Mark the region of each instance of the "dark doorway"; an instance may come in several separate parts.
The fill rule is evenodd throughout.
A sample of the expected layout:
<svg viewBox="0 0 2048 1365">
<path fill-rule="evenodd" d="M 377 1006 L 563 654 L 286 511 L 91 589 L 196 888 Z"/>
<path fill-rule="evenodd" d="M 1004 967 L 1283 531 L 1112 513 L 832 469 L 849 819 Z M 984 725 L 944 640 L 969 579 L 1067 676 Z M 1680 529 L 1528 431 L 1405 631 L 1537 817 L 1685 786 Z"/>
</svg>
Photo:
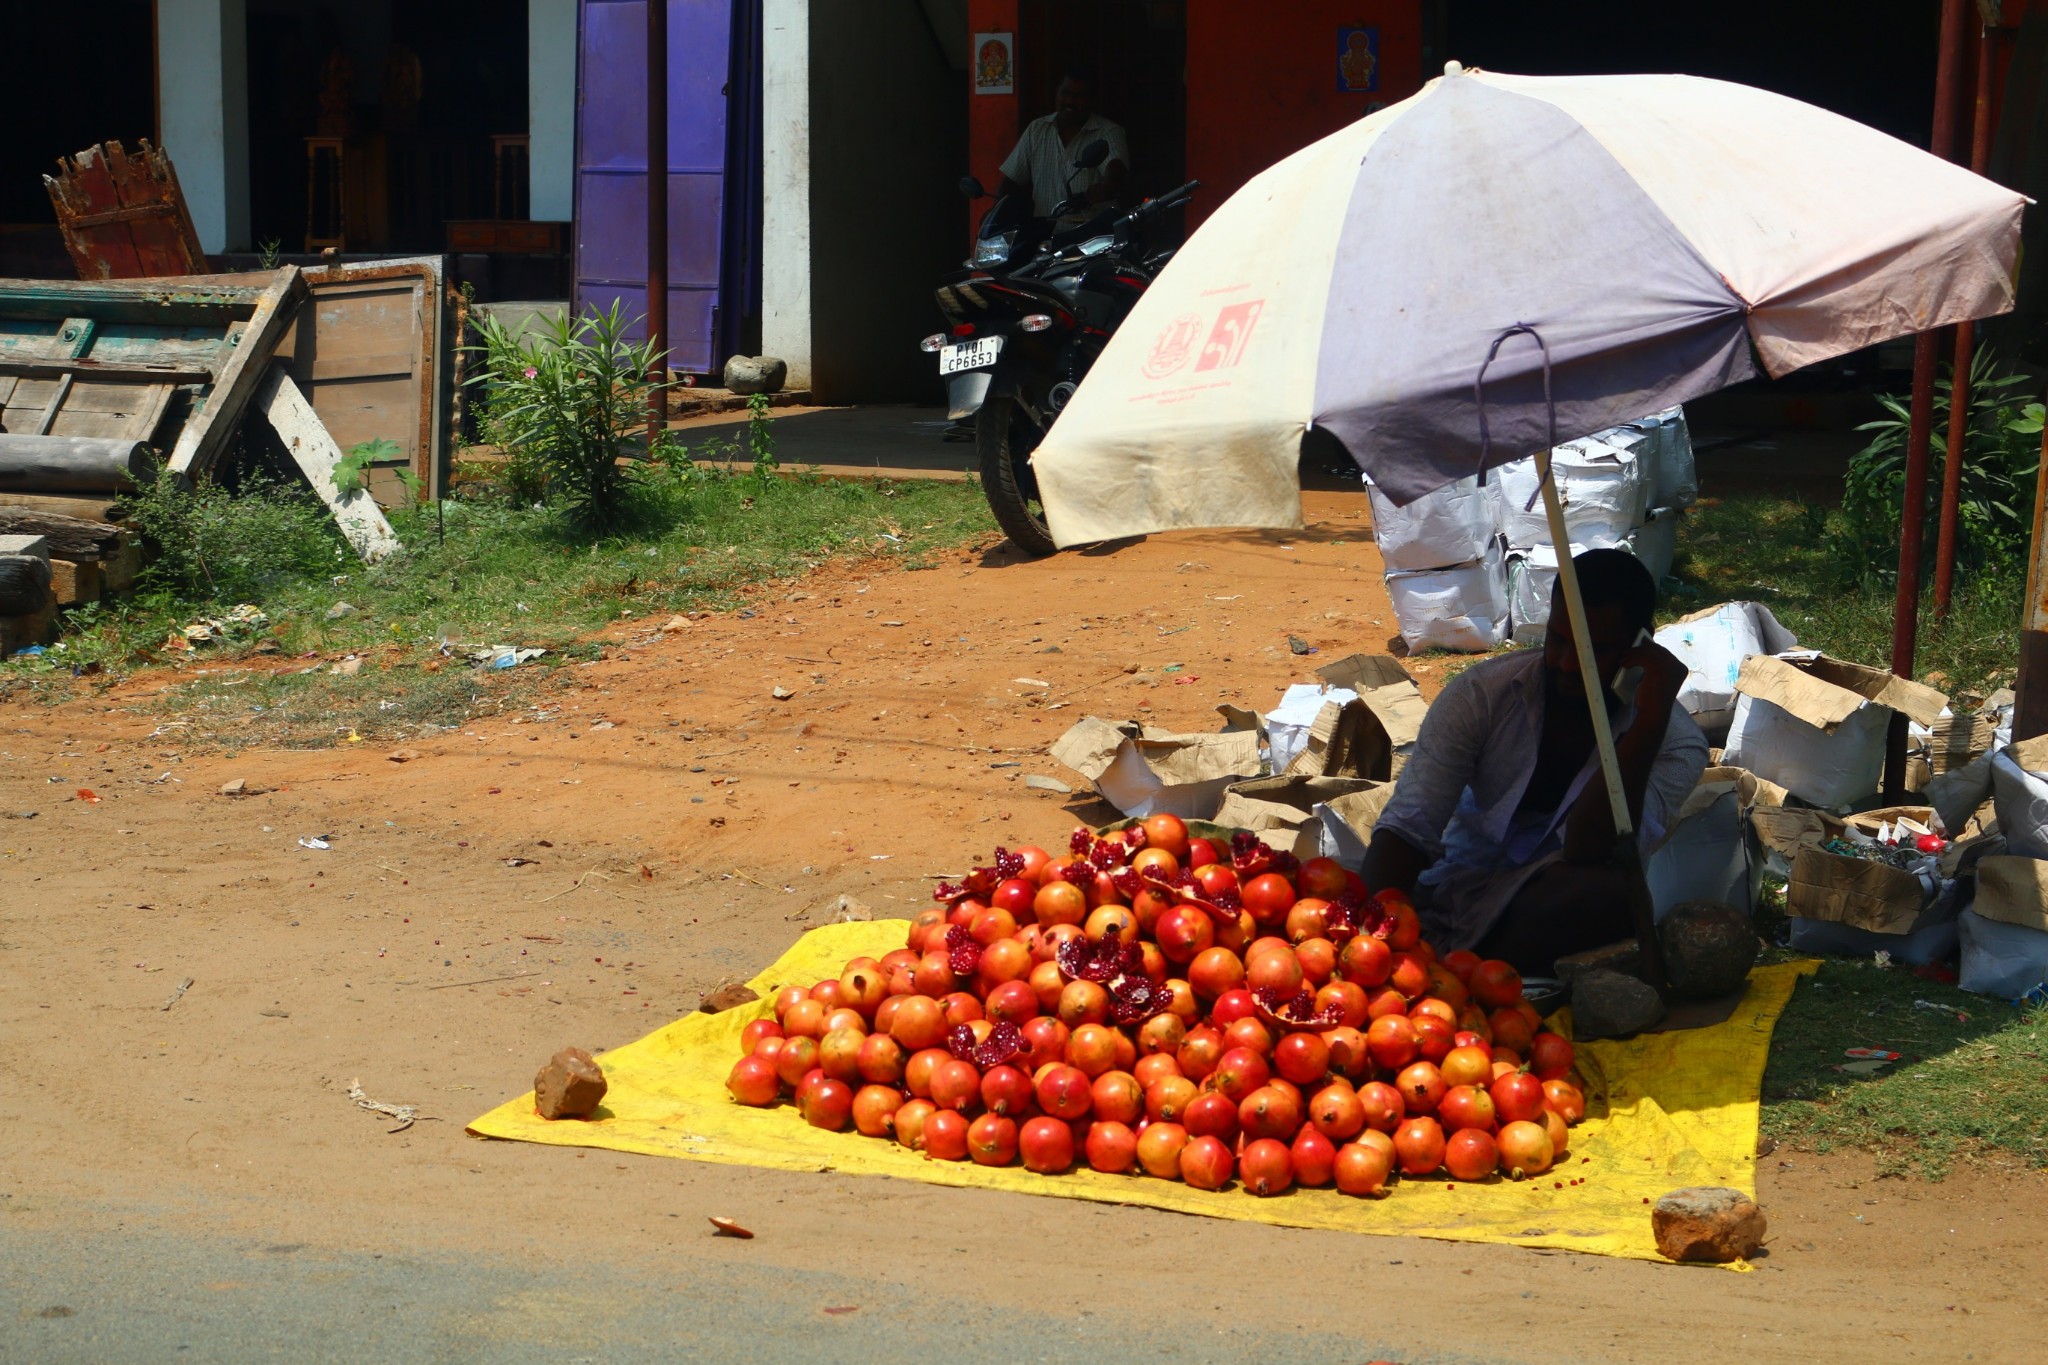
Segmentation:
<svg viewBox="0 0 2048 1365">
<path fill-rule="evenodd" d="M 443 251 L 448 220 L 525 217 L 523 145 L 503 139 L 523 137 L 528 127 L 526 0 L 247 0 L 251 237 L 256 243 L 277 242 L 286 254 L 310 249 L 332 236 L 338 211 L 346 212 L 346 251 Z M 307 144 L 326 135 L 342 139 L 338 163 L 332 150 Z"/>
<path fill-rule="evenodd" d="M 1126 128 L 1131 154 L 1131 188 L 1139 195 L 1157 195 L 1185 180 L 1186 94 L 1186 24 L 1183 4 L 1171 0 L 1021 0 L 1018 21 L 1019 124 L 1052 112 L 1053 94 L 1064 64 L 1084 63 L 1097 77 L 1096 111 Z"/>
</svg>

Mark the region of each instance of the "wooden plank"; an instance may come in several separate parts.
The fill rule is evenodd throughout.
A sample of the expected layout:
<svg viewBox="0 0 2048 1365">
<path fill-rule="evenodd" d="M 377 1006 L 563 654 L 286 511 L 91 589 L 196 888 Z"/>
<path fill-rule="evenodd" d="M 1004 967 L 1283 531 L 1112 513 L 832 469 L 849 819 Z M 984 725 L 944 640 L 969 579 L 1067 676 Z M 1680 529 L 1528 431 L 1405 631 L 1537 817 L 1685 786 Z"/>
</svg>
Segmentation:
<svg viewBox="0 0 2048 1365">
<path fill-rule="evenodd" d="M 366 562 L 374 562 L 402 548 L 376 500 L 363 489 L 341 494 L 333 476 L 343 454 L 300 389 L 281 365 L 269 369 L 254 400 L 316 492 L 328 506 L 344 536 Z"/>
<path fill-rule="evenodd" d="M 118 553 L 127 541 L 126 532 L 111 524 L 46 513 L 0 507 L 0 535 L 34 535 L 44 538 L 52 557 L 103 559 Z"/>
<path fill-rule="evenodd" d="M 102 147 L 91 147 L 66 162 L 60 157 L 58 177 L 45 176 L 45 184 L 50 190 L 61 230 L 68 216 L 81 216 L 119 206 L 122 199 Z M 64 232 L 64 238 L 81 281 L 137 277 L 144 273 L 142 262 L 128 233 Z"/>
<path fill-rule="evenodd" d="M 95 559 L 71 560 L 52 556 L 51 592 L 58 607 L 68 607 L 99 601 L 102 595 L 103 583 L 100 563 Z"/>
<path fill-rule="evenodd" d="M 49 397 L 38 416 L 31 425 L 32 429 L 26 434 L 33 435 L 46 435 L 52 430 L 57 416 L 70 392 L 74 381 L 72 375 L 66 373 L 58 378 Z"/>
<path fill-rule="evenodd" d="M 326 266 L 306 272 L 318 307 L 301 310 L 304 321 L 294 339 L 292 375 L 343 447 L 365 439 L 392 438 L 428 496 L 438 496 L 444 484 L 457 357 L 450 342 L 451 301 L 443 276 L 444 259 L 436 255 Z M 396 482 L 377 481 L 379 498 L 392 498 Z M 403 357 L 392 346 L 400 337 L 408 343 Z"/>
<path fill-rule="evenodd" d="M 124 505 L 121 500 L 100 494 L 64 494 L 19 492 L 0 490 L 0 510 L 9 509 L 47 513 L 96 522 L 120 521 Z"/>
<path fill-rule="evenodd" d="M 113 554 L 100 561 L 103 597 L 125 593 L 131 589 L 142 567 L 143 555 L 140 541 L 131 536 L 124 536 L 121 545 Z"/>
<path fill-rule="evenodd" d="M 269 362 L 308 289 L 297 267 L 279 268 L 242 331 L 233 352 L 207 396 L 204 407 L 187 419 L 167 462 L 172 472 L 184 480 L 206 477 L 230 439 L 241 414 L 259 388 L 264 387 Z"/>
<path fill-rule="evenodd" d="M 101 279 L 188 275 L 208 268 L 174 169 L 164 153 L 144 139 L 136 152 L 130 153 L 117 141 L 84 150 L 68 162 L 60 160 L 58 176 L 44 177 L 65 241 L 80 279 Z"/>
<path fill-rule="evenodd" d="M 34 318 L 58 321 L 83 314 L 98 319 L 103 327 L 108 321 L 140 321 L 169 325 L 220 324 L 252 315 L 268 288 L 215 277 L 61 281 L 0 278 L 0 315 L 18 319 Z"/>
<path fill-rule="evenodd" d="M 104 363 L 88 359 L 46 359 L 0 355 L 0 374 L 29 377 L 56 376 L 96 379 L 120 382 L 177 384 L 213 382 L 213 372 L 206 368 L 188 366 Z"/>
</svg>

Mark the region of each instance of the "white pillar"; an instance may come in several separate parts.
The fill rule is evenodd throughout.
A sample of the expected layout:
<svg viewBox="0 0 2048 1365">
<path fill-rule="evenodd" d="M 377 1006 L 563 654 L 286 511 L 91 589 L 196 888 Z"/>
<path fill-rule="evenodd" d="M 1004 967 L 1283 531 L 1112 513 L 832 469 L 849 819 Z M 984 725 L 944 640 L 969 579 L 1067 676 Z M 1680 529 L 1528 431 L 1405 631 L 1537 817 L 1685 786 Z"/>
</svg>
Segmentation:
<svg viewBox="0 0 2048 1365">
<path fill-rule="evenodd" d="M 573 212 L 577 57 L 577 0 L 528 0 L 529 58 L 530 218 L 537 220 L 569 221 Z"/>
<path fill-rule="evenodd" d="M 249 249 L 249 174 L 245 0 L 157 0 L 159 117 L 161 144 L 173 162 L 203 249 L 209 253 Z"/>
<path fill-rule="evenodd" d="M 762 352 L 787 362 L 789 389 L 806 389 L 811 386 L 812 354 L 810 157 L 811 153 L 810 0 L 765 0 L 763 15 L 763 127 Z"/>
</svg>

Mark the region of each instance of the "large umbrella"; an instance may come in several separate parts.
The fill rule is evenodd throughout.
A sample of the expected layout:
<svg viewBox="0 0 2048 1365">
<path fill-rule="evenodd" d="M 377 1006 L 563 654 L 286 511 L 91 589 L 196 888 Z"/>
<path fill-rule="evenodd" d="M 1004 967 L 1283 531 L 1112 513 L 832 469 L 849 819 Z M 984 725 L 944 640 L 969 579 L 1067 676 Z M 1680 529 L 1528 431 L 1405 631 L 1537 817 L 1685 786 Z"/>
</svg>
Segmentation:
<svg viewBox="0 0 2048 1365">
<path fill-rule="evenodd" d="M 1866 345 L 2009 309 L 2023 196 L 1868 127 L 1768 91 L 1682 75 L 1523 77 L 1460 69 L 1454 62 L 1420 93 L 1303 149 L 1246 184 L 1195 233 L 1125 321 L 1033 457 L 1051 533 L 1062 546 L 1177 527 L 1300 525 L 1296 468 L 1305 431 L 1325 428 L 1397 505 L 1499 463 L 1537 455 L 1556 545 L 1569 542 L 1549 472 L 1549 448 L 1765 372 L 1774 376 Z M 1587 690 L 1617 832 L 1631 832 L 1604 710 Z M 1574 570 L 1561 552 L 1559 578 L 1587 676 L 1594 672 Z"/>
</svg>

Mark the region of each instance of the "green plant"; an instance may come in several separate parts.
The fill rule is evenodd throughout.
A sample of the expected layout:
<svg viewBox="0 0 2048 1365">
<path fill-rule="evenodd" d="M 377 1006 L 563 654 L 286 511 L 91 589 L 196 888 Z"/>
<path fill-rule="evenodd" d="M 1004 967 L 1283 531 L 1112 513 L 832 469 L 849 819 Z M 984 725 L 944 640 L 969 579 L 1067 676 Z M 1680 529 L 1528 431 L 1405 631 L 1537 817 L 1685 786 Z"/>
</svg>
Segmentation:
<svg viewBox="0 0 2048 1365">
<path fill-rule="evenodd" d="M 270 238 L 259 243 L 259 268 L 266 271 L 275 270 L 280 263 L 281 238 Z"/>
<path fill-rule="evenodd" d="M 747 403 L 749 415 L 745 436 L 746 446 L 751 458 L 756 481 L 765 479 L 780 466 L 775 452 L 769 396 L 763 393 L 750 395 Z"/>
<path fill-rule="evenodd" d="M 2023 573 L 2031 527 L 2033 488 L 2039 461 L 2039 428 L 2017 405 L 2026 376 L 2000 372 L 1991 351 L 1980 348 L 1972 359 L 1958 508 L 1957 562 L 1963 569 L 2002 578 Z M 1845 480 L 1841 523 L 1831 536 L 1831 547 L 1844 576 L 1865 587 L 1895 581 L 1904 499 L 1906 445 L 1910 418 L 1909 400 L 1898 395 L 1879 396 L 1888 416 L 1858 428 L 1874 434 L 1869 444 L 1852 458 Z M 1953 395 L 1953 375 L 1936 382 L 1930 445 L 1931 457 L 1923 524 L 1927 558 L 1935 546 Z"/>
<path fill-rule="evenodd" d="M 334 572 L 336 561 L 353 562 L 354 556 L 334 528 L 328 512 L 308 491 L 253 476 L 234 491 L 207 481 L 189 487 L 165 468 L 128 498 L 131 520 L 155 551 L 144 576 L 145 588 L 194 602 L 259 600 L 268 590 L 289 580 Z"/>
<path fill-rule="evenodd" d="M 608 311 L 555 320 L 534 337 L 516 338 L 498 319 L 486 316 L 480 327 L 486 364 L 469 382 L 488 385 L 492 430 L 515 467 L 507 473 L 516 495 L 538 483 L 538 501 L 556 501 L 577 532 L 608 534 L 621 528 L 629 518 L 639 450 L 649 428 L 651 402 L 668 384 L 656 376 L 659 357 L 648 343 L 627 341 L 628 320 L 616 300 Z"/>
<path fill-rule="evenodd" d="M 335 466 L 333 477 L 338 491 L 345 496 L 364 489 L 369 467 L 378 461 L 394 458 L 401 453 L 401 446 L 386 437 L 373 440 L 361 442 L 352 447 Z M 416 486 L 418 482 L 415 475 L 410 486 Z M 405 478 L 409 471 L 403 471 L 400 478 Z"/>
</svg>

